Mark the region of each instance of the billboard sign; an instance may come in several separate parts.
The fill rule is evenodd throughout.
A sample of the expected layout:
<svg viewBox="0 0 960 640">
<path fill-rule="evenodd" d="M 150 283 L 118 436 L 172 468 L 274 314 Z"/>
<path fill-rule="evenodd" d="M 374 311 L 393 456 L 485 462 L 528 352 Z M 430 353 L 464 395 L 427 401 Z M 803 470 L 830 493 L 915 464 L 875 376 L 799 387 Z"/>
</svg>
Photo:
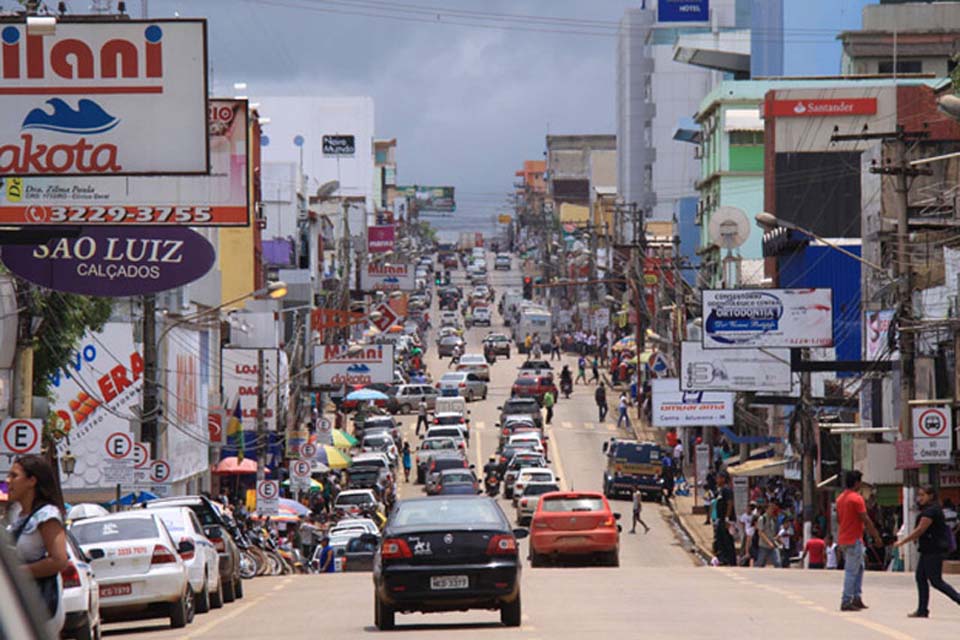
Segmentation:
<svg viewBox="0 0 960 640">
<path fill-rule="evenodd" d="M 368 253 L 385 253 L 393 250 L 395 241 L 395 229 L 394 225 L 382 225 L 378 226 L 369 226 L 367 230 L 367 245 Z"/>
<path fill-rule="evenodd" d="M 175 482 L 203 472 L 208 466 L 208 447 L 201 445 L 210 442 L 208 419 L 208 394 L 210 386 L 211 350 L 211 332 L 179 326 L 166 330 L 166 334 L 160 346 L 163 350 L 162 373 L 164 377 L 163 398 L 163 415 L 167 425 L 165 454 L 168 461 L 170 478 Z"/>
<path fill-rule="evenodd" d="M 258 349 L 227 348 L 222 350 L 221 364 L 224 404 L 228 416 L 232 416 L 239 400 L 241 411 L 241 426 L 244 431 L 256 431 L 258 411 Z M 266 428 L 270 431 L 276 430 L 276 414 L 279 373 L 278 353 L 276 349 L 263 349 L 264 365 L 263 379 L 266 390 L 264 417 Z"/>
<path fill-rule="evenodd" d="M 208 131 L 210 151 L 210 176 L 154 177 L 145 176 L 125 178 L 97 177 L 5 177 L 0 182 L 0 224 L 39 225 L 248 226 L 247 151 L 248 109 L 246 100 L 210 100 L 208 115 Z"/>
<path fill-rule="evenodd" d="M 894 310 L 882 310 L 878 311 L 866 311 L 864 321 L 864 354 L 865 360 L 874 361 L 882 359 L 887 360 L 894 360 L 899 359 L 899 354 L 896 348 L 890 349 L 890 333 L 895 315 Z"/>
<path fill-rule="evenodd" d="M 685 392 L 681 390 L 677 378 L 652 379 L 652 423 L 654 427 L 663 428 L 694 426 L 729 426 L 734 424 L 734 406 L 735 394 L 726 392 Z"/>
<path fill-rule="evenodd" d="M 915 407 L 911 409 L 913 432 L 913 451 L 915 461 L 920 464 L 937 463 L 952 463 L 952 408 L 945 406 L 931 406 L 929 407 Z"/>
<path fill-rule="evenodd" d="M 351 353 L 345 345 L 318 345 L 314 347 L 314 359 L 312 372 L 314 385 L 330 386 L 355 385 L 367 385 L 373 383 L 389 383 L 393 381 L 395 364 L 394 357 L 394 346 L 390 344 L 379 344 L 375 345 L 362 345 L 358 351 Z"/>
<path fill-rule="evenodd" d="M 659 0 L 658 7 L 657 18 L 658 22 L 706 22 L 710 20 L 709 11 L 709 0 Z"/>
<path fill-rule="evenodd" d="M 322 135 L 322 154 L 330 156 L 352 156 L 356 153 L 355 136 L 351 135 Z"/>
<path fill-rule="evenodd" d="M 179 287 L 198 279 L 209 271 L 216 259 L 215 249 L 203 236 L 187 227 L 146 228 L 109 226 L 85 228 L 82 235 L 74 238 L 54 237 L 41 244 L 6 245 L 2 250 L 2 262 L 12 272 L 22 278 L 47 289 L 101 297 L 122 297 L 155 293 Z"/>
<path fill-rule="evenodd" d="M 682 342 L 680 383 L 682 391 L 732 391 L 755 392 L 790 392 L 792 388 L 790 349 L 741 349 L 705 350 L 699 342 Z"/>
<path fill-rule="evenodd" d="M 456 211 L 455 194 L 455 188 L 451 186 L 397 186 L 397 196 L 415 199 L 417 209 L 420 213 L 424 211 L 443 212 L 452 212 Z"/>
<path fill-rule="evenodd" d="M 389 291 L 400 290 L 411 291 L 415 290 L 415 270 L 412 264 L 383 264 L 369 263 L 361 273 L 361 289 L 368 292 L 377 291 Z"/>
<path fill-rule="evenodd" d="M 208 174 L 209 151 L 206 131 L 207 86 L 206 21 L 201 19 L 155 20 L 112 20 L 75 22 L 59 17 L 54 35 L 28 35 L 25 22 L 0 25 L 0 110 L 5 116 L 0 127 L 0 176 L 130 175 L 145 174 Z"/>
<path fill-rule="evenodd" d="M 877 98 L 865 98 L 806 99 L 788 100 L 774 100 L 766 104 L 764 116 L 785 117 L 828 117 L 866 115 L 873 115 L 877 113 Z"/>
<path fill-rule="evenodd" d="M 828 289 L 744 289 L 740 290 L 703 290 L 702 295 L 704 322 L 702 343 L 705 349 L 722 349 L 768 347 L 829 347 L 833 345 L 832 308 L 832 291 Z"/>
</svg>

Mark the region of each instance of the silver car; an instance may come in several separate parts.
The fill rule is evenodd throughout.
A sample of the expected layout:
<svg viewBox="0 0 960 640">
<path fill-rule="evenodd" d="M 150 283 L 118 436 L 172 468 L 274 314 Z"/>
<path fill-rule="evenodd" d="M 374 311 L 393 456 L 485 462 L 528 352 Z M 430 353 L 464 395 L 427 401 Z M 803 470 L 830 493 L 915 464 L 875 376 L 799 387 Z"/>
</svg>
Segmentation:
<svg viewBox="0 0 960 640">
<path fill-rule="evenodd" d="M 518 500 L 516 508 L 516 516 L 518 525 L 523 526 L 529 523 L 537 509 L 540 496 L 547 493 L 560 490 L 557 484 L 553 482 L 534 482 L 527 485 L 525 489 L 522 497 Z"/>
<path fill-rule="evenodd" d="M 438 386 L 441 396 L 460 396 L 465 398 L 469 402 L 480 399 L 486 400 L 488 391 L 487 383 L 474 373 L 457 371 L 444 373 L 439 382 Z"/>
</svg>

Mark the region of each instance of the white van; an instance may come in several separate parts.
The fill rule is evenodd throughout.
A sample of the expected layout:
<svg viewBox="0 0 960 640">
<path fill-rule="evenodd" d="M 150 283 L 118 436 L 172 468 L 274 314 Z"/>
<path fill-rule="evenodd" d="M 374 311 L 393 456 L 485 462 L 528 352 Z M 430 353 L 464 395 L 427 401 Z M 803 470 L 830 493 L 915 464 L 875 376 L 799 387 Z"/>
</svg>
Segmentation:
<svg viewBox="0 0 960 640">
<path fill-rule="evenodd" d="M 459 413 L 464 416 L 468 415 L 466 400 L 463 396 L 449 397 L 440 396 L 436 398 L 435 413 Z"/>
</svg>

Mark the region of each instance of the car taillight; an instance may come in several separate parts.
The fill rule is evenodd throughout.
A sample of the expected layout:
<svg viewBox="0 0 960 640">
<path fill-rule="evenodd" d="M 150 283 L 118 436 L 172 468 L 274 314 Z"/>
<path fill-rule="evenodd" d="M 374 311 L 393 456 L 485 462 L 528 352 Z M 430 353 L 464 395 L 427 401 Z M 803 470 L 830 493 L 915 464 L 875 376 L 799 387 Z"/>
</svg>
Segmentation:
<svg viewBox="0 0 960 640">
<path fill-rule="evenodd" d="M 209 539 L 219 554 L 220 553 L 224 553 L 226 550 L 224 539 L 219 537 L 210 537 Z"/>
<path fill-rule="evenodd" d="M 525 507 L 528 506 L 528 500 L 525 498 L 521 500 L 521 506 Z"/>
<path fill-rule="evenodd" d="M 606 527 L 612 527 L 616 526 L 616 522 L 615 517 L 611 516 L 606 518 L 602 521 L 601 526 Z"/>
<path fill-rule="evenodd" d="M 60 573 L 62 580 L 63 589 L 76 587 L 80 587 L 81 585 L 79 573 L 76 566 L 71 561 Z"/>
<path fill-rule="evenodd" d="M 151 565 L 174 563 L 176 562 L 176 556 L 170 549 L 163 545 L 158 544 L 154 547 L 151 560 Z"/>
<path fill-rule="evenodd" d="M 395 538 L 391 538 L 383 541 L 381 548 L 381 557 L 387 559 L 397 559 L 412 558 L 412 554 L 408 545 L 403 539 Z"/>
<path fill-rule="evenodd" d="M 498 534 L 492 537 L 487 549 L 487 555 L 515 555 L 517 552 L 517 546 L 516 539 L 511 535 Z"/>
<path fill-rule="evenodd" d="M 503 435 L 508 435 L 510 434 L 510 430 L 506 428 L 504 429 L 503 430 Z"/>
<path fill-rule="evenodd" d="M 439 419 L 435 418 L 434 420 L 434 424 L 439 424 Z"/>
<path fill-rule="evenodd" d="M 461 388 L 465 388 L 466 386 L 466 384 L 464 383 L 459 383 L 458 387 Z"/>
<path fill-rule="evenodd" d="M 194 558 L 195 554 L 195 549 L 189 551 L 180 553 L 180 557 L 184 560 L 190 560 Z M 184 537 L 180 539 L 180 543 L 187 542 L 193 542 L 189 537 Z"/>
<path fill-rule="evenodd" d="M 507 462 L 507 458 L 505 456 L 501 456 L 500 460 L 502 464 Z"/>
</svg>

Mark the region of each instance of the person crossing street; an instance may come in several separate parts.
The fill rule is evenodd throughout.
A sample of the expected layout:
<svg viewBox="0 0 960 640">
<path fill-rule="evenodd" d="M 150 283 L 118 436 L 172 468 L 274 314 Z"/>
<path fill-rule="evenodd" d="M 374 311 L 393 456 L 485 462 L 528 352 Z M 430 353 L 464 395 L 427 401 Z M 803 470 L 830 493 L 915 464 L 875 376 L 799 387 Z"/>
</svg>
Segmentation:
<svg viewBox="0 0 960 640">
<path fill-rule="evenodd" d="M 642 494 L 639 487 L 634 487 L 632 502 L 633 509 L 631 534 L 636 534 L 636 526 L 639 522 L 644 528 L 644 534 L 649 533 L 650 527 L 643 521 L 641 516 L 642 512 Z"/>
<path fill-rule="evenodd" d="M 553 409 L 555 401 L 554 397 L 551 391 L 547 390 L 543 397 L 543 405 L 546 410 L 546 423 L 551 425 L 553 414 Z"/>
<path fill-rule="evenodd" d="M 418 416 L 415 431 L 415 435 L 420 435 L 421 425 L 422 425 L 425 432 L 428 428 L 427 412 L 428 406 L 425 399 L 421 398 L 418 404 Z"/>
<path fill-rule="evenodd" d="M 578 373 L 574 381 L 574 385 L 581 380 L 586 385 L 586 359 L 582 354 L 578 359 L 577 363 L 578 369 Z"/>
<path fill-rule="evenodd" d="M 595 400 L 598 410 L 598 418 L 599 422 L 604 422 L 608 411 L 608 406 L 604 384 L 601 382 L 598 386 L 595 392 Z"/>
</svg>

